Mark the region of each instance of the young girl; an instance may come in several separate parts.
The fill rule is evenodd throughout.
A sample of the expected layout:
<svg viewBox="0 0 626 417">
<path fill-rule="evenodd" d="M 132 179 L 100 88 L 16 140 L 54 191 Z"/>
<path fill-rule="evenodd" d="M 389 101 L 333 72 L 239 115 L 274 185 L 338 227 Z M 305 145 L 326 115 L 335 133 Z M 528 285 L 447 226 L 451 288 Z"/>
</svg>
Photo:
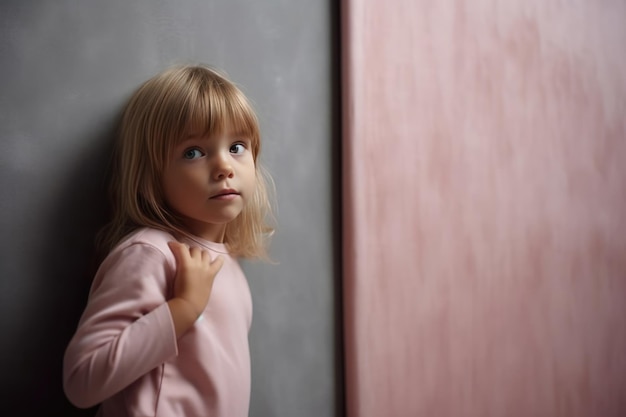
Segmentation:
<svg viewBox="0 0 626 417">
<path fill-rule="evenodd" d="M 102 403 L 97 415 L 104 417 L 146 416 L 227 417 L 247 416 L 250 396 L 250 365 L 248 336 L 252 315 L 252 304 L 248 285 L 235 257 L 263 257 L 269 229 L 264 223 L 269 207 L 263 175 L 257 163 L 260 147 L 258 122 L 246 98 L 230 81 L 210 68 L 199 66 L 185 66 L 166 71 L 147 81 L 132 97 L 125 111 L 116 150 L 112 187 L 114 207 L 112 221 L 103 234 L 108 254 L 94 278 L 87 305 L 64 357 L 64 389 L 71 402 L 79 407 L 89 407 Z"/>
</svg>

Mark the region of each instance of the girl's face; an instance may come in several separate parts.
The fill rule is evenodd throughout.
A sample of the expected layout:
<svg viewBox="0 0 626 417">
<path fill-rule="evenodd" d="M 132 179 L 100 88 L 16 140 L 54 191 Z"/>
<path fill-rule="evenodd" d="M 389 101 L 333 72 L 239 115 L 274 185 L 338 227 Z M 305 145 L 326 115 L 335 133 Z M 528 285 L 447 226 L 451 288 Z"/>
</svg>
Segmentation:
<svg viewBox="0 0 626 417">
<path fill-rule="evenodd" d="M 219 242 L 223 241 L 225 226 L 239 215 L 247 202 L 252 198 L 255 191 L 256 179 L 255 166 L 250 139 L 227 132 L 218 136 L 210 137 L 192 134 L 174 147 L 162 176 L 162 184 L 166 203 L 182 217 L 184 223 L 192 234 L 213 241 Z"/>
</svg>

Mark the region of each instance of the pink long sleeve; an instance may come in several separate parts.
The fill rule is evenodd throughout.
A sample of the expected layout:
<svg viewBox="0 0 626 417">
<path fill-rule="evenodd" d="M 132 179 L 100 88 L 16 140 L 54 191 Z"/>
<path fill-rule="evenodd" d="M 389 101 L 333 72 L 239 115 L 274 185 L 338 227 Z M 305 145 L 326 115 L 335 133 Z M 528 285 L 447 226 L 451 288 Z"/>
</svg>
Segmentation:
<svg viewBox="0 0 626 417">
<path fill-rule="evenodd" d="M 156 248 L 147 244 L 135 243 L 116 251 L 104 262 L 95 278 L 87 305 L 75 335 L 67 348 L 64 360 L 64 389 L 70 401 L 79 407 L 89 407 L 99 403 L 115 394 L 177 353 L 176 337 L 166 298 L 168 286 L 166 275 L 172 275 L 171 265 L 167 262 L 166 255 Z"/>
<path fill-rule="evenodd" d="M 223 254 L 224 263 L 214 282 L 209 302 L 204 312 L 191 329 L 177 340 L 167 302 L 170 297 L 176 270 L 175 259 L 166 243 L 175 238 L 162 231 L 144 228 L 131 235 L 110 253 L 96 274 L 87 304 L 77 330 L 66 351 L 64 362 L 64 389 L 71 402 L 80 407 L 88 407 L 101 403 L 98 417 L 178 416 L 193 417 L 244 417 L 248 415 L 250 395 L 250 360 L 248 338 L 252 317 L 252 301 L 247 281 L 236 259 L 230 256 L 224 244 L 205 241 L 201 239 L 185 240 L 189 245 L 202 247 L 214 254 Z"/>
</svg>

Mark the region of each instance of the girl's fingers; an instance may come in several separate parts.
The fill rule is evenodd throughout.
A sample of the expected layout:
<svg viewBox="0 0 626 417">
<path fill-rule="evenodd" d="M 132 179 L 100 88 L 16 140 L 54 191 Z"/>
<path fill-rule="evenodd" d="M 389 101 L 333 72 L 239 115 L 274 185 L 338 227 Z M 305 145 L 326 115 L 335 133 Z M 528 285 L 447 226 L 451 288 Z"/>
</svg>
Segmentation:
<svg viewBox="0 0 626 417">
<path fill-rule="evenodd" d="M 194 259 L 202 259 L 202 255 L 204 251 L 201 248 L 197 247 L 194 246 L 189 249 L 189 253 L 191 258 Z"/>
<path fill-rule="evenodd" d="M 223 257 L 219 254 L 215 259 L 211 259 L 211 255 L 208 251 L 198 247 L 190 247 L 186 244 L 175 241 L 172 241 L 167 243 L 175 257 L 178 266 L 184 263 L 187 263 L 193 259 L 198 259 L 209 264 L 214 271 L 219 271 L 223 264 Z"/>
<path fill-rule="evenodd" d="M 215 271 L 216 274 L 219 270 L 220 270 L 223 265 L 224 261 L 223 257 L 220 255 L 218 255 L 210 264 L 211 270 Z"/>
<path fill-rule="evenodd" d="M 179 242 L 173 241 L 167 243 L 174 256 L 177 262 L 177 263 L 181 263 L 185 258 L 185 255 L 188 254 L 187 246 L 186 245 Z"/>
</svg>

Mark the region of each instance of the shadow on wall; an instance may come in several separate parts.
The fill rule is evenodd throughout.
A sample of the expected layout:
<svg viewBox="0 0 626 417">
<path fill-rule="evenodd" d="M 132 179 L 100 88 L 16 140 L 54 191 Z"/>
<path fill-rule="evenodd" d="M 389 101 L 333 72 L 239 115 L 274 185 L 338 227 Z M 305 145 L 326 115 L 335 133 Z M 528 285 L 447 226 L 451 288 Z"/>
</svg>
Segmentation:
<svg viewBox="0 0 626 417">
<path fill-rule="evenodd" d="M 75 330 L 86 302 L 90 285 L 98 264 L 94 246 L 96 233 L 106 222 L 109 216 L 109 202 L 107 190 L 108 171 L 113 147 L 113 140 L 120 116 L 108 123 L 104 132 L 87 139 L 92 145 L 86 154 L 80 155 L 68 176 L 54 207 L 49 211 L 50 216 L 45 223 L 50 228 L 41 231 L 39 252 L 35 258 L 41 269 L 36 294 L 31 295 L 29 301 L 33 303 L 23 329 L 23 341 L 14 345 L 19 352 L 10 352 L 11 356 L 23 359 L 12 364 L 18 368 L 11 371 L 7 375 L 20 375 L 21 379 L 9 392 L 16 390 L 18 394 L 9 399 L 9 415 L 72 416 L 94 416 L 96 408 L 85 410 L 76 409 L 66 398 L 62 388 L 62 365 L 65 348 Z"/>
</svg>

